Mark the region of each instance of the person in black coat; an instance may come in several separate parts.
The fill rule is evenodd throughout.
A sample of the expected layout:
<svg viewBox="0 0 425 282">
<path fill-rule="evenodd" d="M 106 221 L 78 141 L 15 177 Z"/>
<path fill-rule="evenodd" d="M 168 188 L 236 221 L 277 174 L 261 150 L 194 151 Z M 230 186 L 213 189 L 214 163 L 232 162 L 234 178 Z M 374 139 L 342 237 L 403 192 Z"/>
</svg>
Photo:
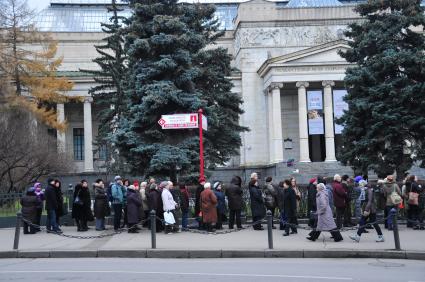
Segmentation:
<svg viewBox="0 0 425 282">
<path fill-rule="evenodd" d="M 149 193 L 147 194 L 149 209 L 150 211 L 155 210 L 157 218 L 156 221 L 156 232 L 161 232 L 163 229 L 162 221 L 159 219 L 163 219 L 163 212 L 164 214 L 163 208 L 163 204 L 161 196 L 161 192 L 159 190 L 157 186 L 157 184 L 151 184 L 149 188 Z"/>
<path fill-rule="evenodd" d="M 279 183 L 277 189 L 277 197 L 276 195 L 277 206 L 279 209 L 279 216 L 280 230 L 285 230 L 285 227 L 282 219 L 285 217 L 284 212 L 284 202 L 283 198 L 284 194 L 284 182 L 282 181 L 280 182 Z"/>
<path fill-rule="evenodd" d="M 283 192 L 283 207 L 284 213 L 287 219 L 287 223 L 285 226 L 285 232 L 282 236 L 289 236 L 289 229 L 291 229 L 291 234 L 297 234 L 297 229 L 294 225 L 298 224 L 297 223 L 297 201 L 296 194 L 294 190 L 291 185 L 291 181 L 287 179 L 283 182 L 284 187 Z"/>
<path fill-rule="evenodd" d="M 97 179 L 94 185 L 94 193 L 95 197 L 94 206 L 94 214 L 95 218 L 96 228 L 97 231 L 102 231 L 106 229 L 105 226 L 105 217 L 110 215 L 110 209 L 108 201 L 108 197 L 106 191 L 104 187 L 104 183 L 102 179 Z"/>
<path fill-rule="evenodd" d="M 251 207 L 253 222 L 256 222 L 264 218 L 266 214 L 266 211 L 262 194 L 262 192 L 258 184 L 258 180 L 252 179 L 249 183 L 249 190 L 251 203 Z M 255 231 L 256 230 L 264 230 L 264 228 L 262 227 L 261 222 L 253 225 Z"/>
<path fill-rule="evenodd" d="M 201 194 L 204 190 L 204 186 L 206 182 L 204 178 L 200 178 L 199 180 L 199 184 L 196 190 L 195 195 L 195 214 L 194 216 L 198 222 L 198 229 L 201 230 L 205 229 L 205 227 L 202 221 L 202 216 L 200 216 L 201 208 L 201 203 L 200 196 Z"/>
<path fill-rule="evenodd" d="M 129 228 L 128 233 L 138 233 L 137 225 L 136 224 L 140 222 L 141 218 L 140 217 L 140 210 L 142 206 L 142 200 L 140 194 L 136 190 L 134 185 L 130 185 L 127 190 L 127 212 L 128 226 Z"/>
<path fill-rule="evenodd" d="M 20 202 L 22 207 L 21 211 L 22 213 L 22 217 L 27 220 L 34 224 L 36 224 L 37 218 L 37 209 L 40 203 L 40 201 L 37 197 L 35 193 L 35 189 L 32 187 L 27 190 L 26 195 L 21 198 Z M 33 226 L 24 221 L 23 228 L 24 235 L 25 234 L 35 234 L 37 229 Z"/>
<path fill-rule="evenodd" d="M 307 212 L 309 220 L 308 226 L 313 227 L 314 227 L 316 221 L 315 214 L 317 210 L 316 201 L 317 188 L 316 187 L 317 183 L 317 179 L 316 178 L 312 178 L 311 180 L 310 178 L 309 184 L 307 190 L 307 201 L 308 199 L 307 206 Z"/>
<path fill-rule="evenodd" d="M 179 186 L 181 196 L 180 199 L 180 204 L 182 215 L 182 231 L 187 231 L 188 229 L 188 217 L 190 205 L 189 203 L 190 195 L 188 190 L 185 184 L 184 183 L 180 183 Z"/>
<path fill-rule="evenodd" d="M 94 218 L 91 209 L 91 202 L 90 193 L 88 188 L 88 184 L 86 180 L 82 180 L 81 182 L 75 186 L 73 197 L 74 200 L 72 212 L 72 216 L 75 220 L 77 225 L 77 231 L 81 232 L 82 231 L 88 231 L 87 221 L 93 221 Z"/>
<path fill-rule="evenodd" d="M 47 212 L 47 216 L 46 227 L 48 232 L 51 231 L 58 233 L 62 232 L 57 223 L 56 218 L 56 212 L 58 208 L 57 196 L 56 191 L 55 181 L 54 179 L 50 179 L 49 178 L 47 187 L 44 194 L 45 195 L 46 203 L 45 208 Z"/>
<path fill-rule="evenodd" d="M 236 225 L 238 229 L 242 229 L 241 218 L 241 213 L 243 205 L 243 197 L 242 199 L 243 191 L 241 185 L 242 181 L 239 176 L 234 176 L 231 181 L 230 185 L 226 187 L 225 191 L 225 195 L 228 199 L 229 217 L 229 229 L 233 229 L 235 221 L 236 219 Z"/>
<path fill-rule="evenodd" d="M 64 205 L 64 201 L 63 194 L 61 188 L 61 182 L 57 179 L 55 179 L 55 185 L 56 189 L 55 189 L 58 206 L 56 212 L 56 221 L 59 226 L 61 225 L 60 222 L 60 217 L 64 216 L 65 214 Z"/>
</svg>

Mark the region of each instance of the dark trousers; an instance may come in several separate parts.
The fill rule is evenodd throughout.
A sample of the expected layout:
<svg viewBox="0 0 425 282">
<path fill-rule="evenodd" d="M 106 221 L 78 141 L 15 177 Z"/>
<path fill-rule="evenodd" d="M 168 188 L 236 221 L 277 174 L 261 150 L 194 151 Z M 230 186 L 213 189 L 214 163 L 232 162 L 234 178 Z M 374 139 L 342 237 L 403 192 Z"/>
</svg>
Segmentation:
<svg viewBox="0 0 425 282">
<path fill-rule="evenodd" d="M 229 229 L 233 229 L 235 221 L 236 218 L 236 224 L 237 228 L 241 228 L 242 227 L 241 220 L 241 210 L 230 210 L 229 215 Z"/>
<path fill-rule="evenodd" d="M 392 230 L 393 228 L 393 219 L 392 217 L 388 217 L 392 208 L 398 208 L 395 206 L 386 206 L 384 212 L 384 217 L 388 219 L 385 222 L 385 228 Z"/>
<path fill-rule="evenodd" d="M 121 227 L 122 228 L 123 228 L 128 225 L 127 214 L 127 206 L 124 206 L 123 211 L 124 209 L 124 221 Z"/>
<path fill-rule="evenodd" d="M 86 231 L 88 230 L 87 221 L 88 220 L 75 219 L 77 227 L 77 230 L 80 231 Z"/>
<path fill-rule="evenodd" d="M 56 222 L 56 211 L 54 210 L 47 210 L 47 220 L 46 224 L 47 230 L 51 231 L 55 231 L 55 232 L 60 230 L 59 227 Z"/>
<path fill-rule="evenodd" d="M 273 220 L 275 215 L 276 209 L 276 207 L 272 207 L 274 208 L 267 208 L 268 211 L 271 211 L 272 215 L 272 226 L 274 226 L 274 220 Z"/>
<path fill-rule="evenodd" d="M 342 235 L 341 234 L 338 230 L 333 230 L 328 232 L 332 233 L 331 234 L 335 242 L 342 241 L 343 239 Z M 314 230 L 310 232 L 309 235 L 313 240 L 317 240 L 321 233 L 321 231 Z"/>
<path fill-rule="evenodd" d="M 337 229 L 341 229 L 342 227 L 343 222 L 343 218 L 345 211 L 345 207 L 339 208 L 337 206 L 336 211 L 336 223 Z"/>
<path fill-rule="evenodd" d="M 262 229 L 262 225 L 261 222 L 257 223 L 253 225 L 254 230 L 260 230 Z M 253 216 L 253 222 L 255 222 L 259 221 L 264 217 L 260 216 Z"/>
<path fill-rule="evenodd" d="M 420 214 L 420 210 L 418 205 L 409 205 L 409 209 L 408 211 L 410 214 L 410 218 L 408 215 L 408 225 L 410 222 L 410 226 L 413 227 L 417 226 L 419 222 Z"/>
<path fill-rule="evenodd" d="M 219 209 L 217 209 L 217 222 L 215 226 L 216 229 L 222 229 L 222 225 L 223 219 L 224 214 L 219 211 Z"/>
<path fill-rule="evenodd" d="M 150 211 L 148 210 L 144 210 L 144 219 L 145 221 L 142 226 L 145 227 L 150 227 Z"/>
<path fill-rule="evenodd" d="M 370 216 L 364 217 L 366 216 L 362 216 L 359 223 L 359 228 L 357 232 L 358 235 L 361 236 L 361 234 L 365 232 L 365 226 L 368 220 L 373 223 L 374 222 L 376 221 L 376 214 L 374 213 L 372 213 L 368 215 Z M 376 223 L 374 223 L 373 226 L 375 229 L 378 235 L 382 235 L 382 232 L 380 226 Z"/>
<path fill-rule="evenodd" d="M 25 222 L 23 222 L 23 233 L 26 234 L 35 234 L 36 232 L 36 228 L 29 224 Z"/>
<path fill-rule="evenodd" d="M 285 225 L 285 233 L 288 234 L 290 234 L 289 233 L 290 228 L 293 233 L 297 233 L 297 229 L 296 226 L 298 223 L 297 218 L 295 217 L 288 217 L 287 223 Z"/>
<path fill-rule="evenodd" d="M 120 224 L 122 212 L 122 204 L 113 204 L 114 216 L 114 230 L 118 230 L 120 228 Z"/>
<path fill-rule="evenodd" d="M 347 202 L 346 205 L 344 213 L 344 225 L 347 226 L 353 225 L 352 221 L 352 217 L 351 202 Z"/>
</svg>

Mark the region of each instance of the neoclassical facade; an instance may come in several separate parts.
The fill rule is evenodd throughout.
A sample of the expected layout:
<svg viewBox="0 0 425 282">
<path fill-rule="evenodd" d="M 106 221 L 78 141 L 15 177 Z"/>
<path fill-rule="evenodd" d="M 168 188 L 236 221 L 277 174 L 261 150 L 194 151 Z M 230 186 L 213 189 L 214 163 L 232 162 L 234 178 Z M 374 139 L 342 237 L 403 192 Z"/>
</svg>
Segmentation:
<svg viewBox="0 0 425 282">
<path fill-rule="evenodd" d="M 288 162 L 307 174 L 332 173 L 336 170 L 350 173 L 350 169 L 340 166 L 337 160 L 337 153 L 340 147 L 340 137 L 341 127 L 333 122 L 345 108 L 342 98 L 345 93 L 343 81 L 346 69 L 351 66 L 337 54 L 349 48 L 344 37 L 344 31 L 350 23 L 362 20 L 353 10 L 358 1 L 330 0 L 288 0 L 284 1 L 246 0 L 207 0 L 202 2 L 217 3 L 217 15 L 226 31 L 224 36 L 219 40 L 218 45 L 225 47 L 233 57 L 233 65 L 236 71 L 231 78 L 234 84 L 233 90 L 243 97 L 245 113 L 241 116 L 240 123 L 250 128 L 249 132 L 243 133 L 240 154 L 229 162 L 229 166 L 233 167 L 274 169 L 273 175 L 290 174 L 294 168 L 288 168 Z M 52 0 L 52 5 L 39 16 L 40 30 L 51 32 L 59 43 L 58 54 L 65 57 L 60 72 L 74 81 L 76 87 L 68 94 L 86 97 L 83 103 L 57 104 L 59 119 L 68 121 L 69 126 L 66 132 L 57 134 L 58 148 L 70 154 L 74 160 L 74 172 L 97 172 L 100 168 L 104 154 L 101 149 L 93 147 L 93 141 L 97 133 L 98 123 L 95 117 L 97 110 L 92 104 L 93 100 L 88 94 L 88 90 L 93 84 L 93 79 L 79 70 L 96 68 L 92 61 L 97 55 L 94 46 L 104 37 L 99 28 L 101 22 L 108 18 L 105 5 L 96 0 L 97 5 L 88 0 Z M 125 9 L 122 13 L 131 13 Z"/>
</svg>

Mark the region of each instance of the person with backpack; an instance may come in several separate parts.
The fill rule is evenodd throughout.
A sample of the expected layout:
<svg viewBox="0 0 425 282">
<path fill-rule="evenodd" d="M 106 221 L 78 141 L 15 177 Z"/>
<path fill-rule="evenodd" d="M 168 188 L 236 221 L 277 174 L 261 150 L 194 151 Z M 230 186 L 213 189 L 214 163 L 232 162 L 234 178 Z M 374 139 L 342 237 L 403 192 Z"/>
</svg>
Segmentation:
<svg viewBox="0 0 425 282">
<path fill-rule="evenodd" d="M 368 221 L 372 223 L 378 235 L 376 242 L 385 242 L 384 237 L 380 227 L 378 223 L 376 223 L 377 217 L 376 218 L 377 207 L 377 203 L 374 190 L 372 186 L 366 186 L 365 195 L 365 199 L 362 203 L 362 216 L 359 223 L 359 227 L 357 233 L 348 237 L 357 242 L 360 242 L 360 239 L 363 232 L 364 234 L 366 230 L 365 228 Z M 364 179 L 360 181 L 365 181 Z"/>
<path fill-rule="evenodd" d="M 37 218 L 37 209 L 40 203 L 40 199 L 36 196 L 34 187 L 32 187 L 27 190 L 26 195 L 21 198 L 20 202 L 22 207 L 21 212 L 22 212 L 22 216 L 26 221 L 24 221 L 23 229 L 23 233 L 26 234 L 35 234 L 37 231 L 35 227 L 29 223 L 27 221 L 31 222 L 32 224 L 36 224 Z"/>
<path fill-rule="evenodd" d="M 266 209 L 272 213 L 272 217 L 274 218 L 276 209 L 277 207 L 277 190 L 275 186 L 273 185 L 271 176 L 268 176 L 265 180 L 265 184 L 263 189 L 263 193 L 265 197 L 265 203 Z M 272 220 L 272 229 L 276 229 L 276 226 L 275 228 L 274 223 Z"/>
<path fill-rule="evenodd" d="M 393 208 L 397 210 L 398 209 L 398 205 L 402 202 L 401 191 L 397 183 L 395 183 L 393 175 L 388 175 L 384 184 L 383 192 L 386 199 L 386 204 L 384 213 L 384 217 L 388 219 L 386 220 L 385 224 L 385 228 L 389 230 L 393 230 L 392 219 L 393 218 L 389 217 L 390 212 Z"/>
<path fill-rule="evenodd" d="M 120 226 L 121 219 L 124 202 L 124 198 L 123 191 L 124 189 L 122 179 L 119 175 L 114 177 L 114 183 L 111 187 L 112 201 L 112 205 L 114 212 L 114 230 L 117 231 L 119 230 Z"/>
</svg>

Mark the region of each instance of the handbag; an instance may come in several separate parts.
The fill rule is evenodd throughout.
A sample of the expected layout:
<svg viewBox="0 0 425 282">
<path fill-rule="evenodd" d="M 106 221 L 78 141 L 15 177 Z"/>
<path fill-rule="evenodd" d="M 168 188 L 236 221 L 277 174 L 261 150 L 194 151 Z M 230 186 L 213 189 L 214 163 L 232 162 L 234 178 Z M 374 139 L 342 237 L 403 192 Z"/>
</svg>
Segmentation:
<svg viewBox="0 0 425 282">
<path fill-rule="evenodd" d="M 415 192 L 409 192 L 408 197 L 408 203 L 409 205 L 413 205 L 417 206 L 419 203 L 419 194 Z"/>
<path fill-rule="evenodd" d="M 84 204 L 80 197 L 79 196 L 81 191 L 80 189 L 77 195 L 74 200 L 74 204 L 79 206 L 83 206 Z"/>
<path fill-rule="evenodd" d="M 176 223 L 173 213 L 169 211 L 167 211 L 163 213 L 164 217 L 165 225 L 172 225 Z"/>
<path fill-rule="evenodd" d="M 392 204 L 396 206 L 400 204 L 401 202 L 402 204 L 402 199 L 400 195 L 396 192 L 395 183 L 393 186 L 393 191 L 390 195 L 390 199 Z"/>
</svg>

